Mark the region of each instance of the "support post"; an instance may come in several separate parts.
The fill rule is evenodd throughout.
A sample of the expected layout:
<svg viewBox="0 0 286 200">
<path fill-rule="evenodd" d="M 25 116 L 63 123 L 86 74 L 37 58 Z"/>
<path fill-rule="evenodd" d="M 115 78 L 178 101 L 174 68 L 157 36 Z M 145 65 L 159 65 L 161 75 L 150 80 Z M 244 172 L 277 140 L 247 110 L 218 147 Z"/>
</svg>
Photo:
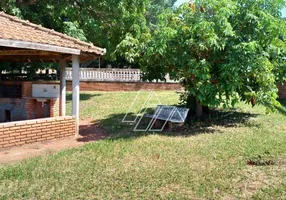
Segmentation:
<svg viewBox="0 0 286 200">
<path fill-rule="evenodd" d="M 79 56 L 77 55 L 73 55 L 72 58 L 72 114 L 76 119 L 76 134 L 75 132 L 76 138 L 79 134 L 79 108 L 80 94 L 80 90 L 79 86 L 80 82 L 79 75 Z"/>
<path fill-rule="evenodd" d="M 62 59 L 61 61 L 60 59 L 60 116 L 65 116 L 66 114 L 66 60 Z"/>
</svg>

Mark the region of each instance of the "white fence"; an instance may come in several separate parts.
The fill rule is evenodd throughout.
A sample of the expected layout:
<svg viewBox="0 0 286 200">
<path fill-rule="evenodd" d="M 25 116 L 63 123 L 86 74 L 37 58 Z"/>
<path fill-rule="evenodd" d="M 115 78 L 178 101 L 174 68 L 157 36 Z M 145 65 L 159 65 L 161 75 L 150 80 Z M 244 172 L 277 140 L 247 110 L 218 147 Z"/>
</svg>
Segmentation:
<svg viewBox="0 0 286 200">
<path fill-rule="evenodd" d="M 140 82 L 141 80 L 142 74 L 140 69 L 108 69 L 104 68 L 104 69 L 84 68 L 80 68 L 80 80 L 83 81 L 100 81 L 121 82 Z M 67 67 L 66 80 L 72 80 L 72 69 Z M 170 80 L 169 76 L 167 74 L 166 78 L 166 82 L 178 82 L 176 81 Z M 160 82 L 165 82 L 163 81 L 157 81 Z M 156 82 L 156 80 L 153 81 Z"/>
<path fill-rule="evenodd" d="M 80 80 L 85 81 L 108 81 L 133 82 L 137 82 L 141 81 L 141 71 L 138 69 L 103 69 L 85 68 L 81 68 L 80 71 Z M 67 67 L 66 80 L 72 80 L 72 69 Z"/>
</svg>

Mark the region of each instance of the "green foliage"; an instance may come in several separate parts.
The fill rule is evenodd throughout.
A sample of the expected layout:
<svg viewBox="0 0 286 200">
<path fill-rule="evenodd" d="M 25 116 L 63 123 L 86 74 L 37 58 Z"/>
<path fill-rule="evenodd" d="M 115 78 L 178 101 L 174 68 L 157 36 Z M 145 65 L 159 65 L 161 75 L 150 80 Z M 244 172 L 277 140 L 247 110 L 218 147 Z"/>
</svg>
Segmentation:
<svg viewBox="0 0 286 200">
<path fill-rule="evenodd" d="M 153 30 L 156 26 L 158 22 L 157 17 L 159 15 L 163 12 L 164 12 L 164 10 L 172 7 L 176 1 L 177 0 L 153 0 L 148 6 L 146 12 L 146 20 L 149 27 Z"/>
<path fill-rule="evenodd" d="M 20 16 L 20 11 L 16 6 L 15 0 L 4 0 L 0 1 L 0 10 L 5 12 L 8 13 L 18 16 Z"/>
<path fill-rule="evenodd" d="M 82 41 L 87 41 L 87 39 L 82 29 L 79 28 L 79 24 L 76 22 L 71 22 L 67 21 L 65 22 L 64 23 L 64 31 L 66 34 L 67 32 L 69 36 L 80 39 Z"/>
<path fill-rule="evenodd" d="M 221 0 L 198 0 L 192 5 L 185 4 L 174 11 L 167 10 L 158 17 L 159 23 L 152 37 L 145 49 L 144 58 L 140 61 L 147 79 L 162 78 L 169 72 L 172 78 L 180 80 L 190 96 L 194 96 L 202 105 L 215 106 L 222 104 L 226 107 L 232 106 L 240 100 L 248 102 L 265 104 L 267 103 L 272 110 L 279 104 L 276 100 L 277 96 L 277 90 L 276 83 L 286 78 L 285 67 L 285 43 L 283 39 L 285 34 L 285 23 L 280 17 L 280 10 L 284 5 L 284 1 L 279 0 L 275 1 L 249 0 L 243 1 Z"/>
<path fill-rule="evenodd" d="M 124 45 L 130 41 L 136 41 L 133 46 L 145 39 L 148 35 L 149 29 L 147 26 L 145 16 L 147 7 L 151 1 L 149 0 L 136 0 L 132 1 L 128 0 L 108 0 L 100 1 L 96 0 L 66 1 L 51 1 L 45 0 L 30 4 L 21 3 L 17 4 L 11 0 L 6 0 L 0 3 L 0 10 L 2 10 L 9 14 L 16 15 L 24 19 L 51 29 L 62 32 L 79 39 L 90 42 L 96 45 L 107 49 L 107 55 L 105 56 L 105 60 L 121 60 L 122 56 L 128 60 L 132 61 L 135 59 L 125 53 L 126 45 Z"/>
<path fill-rule="evenodd" d="M 51 1 L 45 0 L 32 3 L 15 3 L 15 0 L 5 0 L 0 2 L 0 9 L 9 14 L 15 15 L 29 21 L 57 31 L 65 33 L 81 40 L 89 42 L 107 49 L 107 54 L 103 59 L 115 62 L 117 62 L 119 66 L 132 63 L 136 67 L 140 54 L 140 50 L 145 44 L 151 38 L 149 28 L 155 27 L 157 21 L 156 16 L 165 9 L 170 7 L 174 4 L 175 0 L 136 0 L 132 1 L 128 0 L 108 0 L 100 1 L 96 0 L 66 1 Z"/>
<path fill-rule="evenodd" d="M 10 14 L 16 15 L 24 19 L 89 42 L 99 46 L 107 48 L 107 54 L 104 59 L 110 61 L 119 62 L 123 65 L 140 64 L 144 70 L 146 79 L 163 79 L 168 72 L 173 79 L 180 80 L 190 96 L 194 96 L 203 105 L 217 106 L 223 104 L 227 107 L 233 105 L 240 100 L 256 102 L 270 105 L 271 110 L 278 105 L 276 83 L 285 81 L 286 67 L 285 69 L 286 48 L 284 39 L 285 31 L 285 22 L 280 19 L 280 11 L 284 4 L 283 0 L 266 1 L 262 0 L 196 0 L 191 9 L 187 3 L 176 9 L 170 9 L 176 0 L 133 0 L 103 0 L 52 1 L 44 0 L 32 4 L 22 3 L 16 3 L 12 0 L 5 0 L 0 2 L 0 9 Z"/>
<path fill-rule="evenodd" d="M 53 69 L 58 70 L 59 68 L 59 64 L 57 63 L 18 63 L 2 62 L 0 66 L 0 79 L 4 79 L 8 77 L 10 81 L 16 78 L 18 81 L 19 75 L 21 78 L 21 80 L 30 80 L 30 81 L 39 79 L 39 75 L 36 72 L 40 69 L 42 70 L 47 69 Z M 44 76 L 46 77 L 41 77 L 41 79 L 48 80 L 52 79 L 50 78 L 52 77 Z M 23 74 L 22 75 L 22 71 L 24 71 L 27 73 Z M 3 73 L 5 70 L 6 74 L 4 76 Z"/>
</svg>

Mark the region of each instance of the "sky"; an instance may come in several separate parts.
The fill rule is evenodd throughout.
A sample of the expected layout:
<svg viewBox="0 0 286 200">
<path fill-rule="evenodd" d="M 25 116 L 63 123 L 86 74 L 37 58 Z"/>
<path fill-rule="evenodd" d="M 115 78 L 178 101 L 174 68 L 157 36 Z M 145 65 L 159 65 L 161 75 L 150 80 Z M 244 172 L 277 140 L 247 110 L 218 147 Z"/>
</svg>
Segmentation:
<svg viewBox="0 0 286 200">
<path fill-rule="evenodd" d="M 191 1 L 189 0 L 177 0 L 177 2 L 173 5 L 177 6 L 181 5 L 183 3 Z"/>
<path fill-rule="evenodd" d="M 175 6 L 178 6 L 182 4 L 183 3 L 191 1 L 189 0 L 177 0 L 177 3 L 176 1 Z M 285 7 L 282 11 L 282 16 L 285 17 L 286 17 L 286 9 Z"/>
<path fill-rule="evenodd" d="M 285 7 L 282 11 L 282 16 L 285 17 L 286 17 L 286 9 Z"/>
</svg>

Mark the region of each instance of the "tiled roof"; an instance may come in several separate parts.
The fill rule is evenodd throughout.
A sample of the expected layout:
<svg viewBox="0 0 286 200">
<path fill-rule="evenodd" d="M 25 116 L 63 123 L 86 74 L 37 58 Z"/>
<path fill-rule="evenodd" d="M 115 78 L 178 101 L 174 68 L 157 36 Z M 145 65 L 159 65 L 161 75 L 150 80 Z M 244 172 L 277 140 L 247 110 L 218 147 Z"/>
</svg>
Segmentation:
<svg viewBox="0 0 286 200">
<path fill-rule="evenodd" d="M 18 18 L 4 13 L 5 12 L 0 12 L 0 39 L 12 40 L 30 42 L 41 44 L 44 44 L 56 46 L 68 48 L 79 50 L 86 53 L 91 53 L 101 55 L 105 54 L 105 49 L 97 47 L 90 43 L 85 42 L 55 31 L 50 29 L 45 28 L 39 25 L 34 24 L 28 21 L 22 20 Z"/>
</svg>

